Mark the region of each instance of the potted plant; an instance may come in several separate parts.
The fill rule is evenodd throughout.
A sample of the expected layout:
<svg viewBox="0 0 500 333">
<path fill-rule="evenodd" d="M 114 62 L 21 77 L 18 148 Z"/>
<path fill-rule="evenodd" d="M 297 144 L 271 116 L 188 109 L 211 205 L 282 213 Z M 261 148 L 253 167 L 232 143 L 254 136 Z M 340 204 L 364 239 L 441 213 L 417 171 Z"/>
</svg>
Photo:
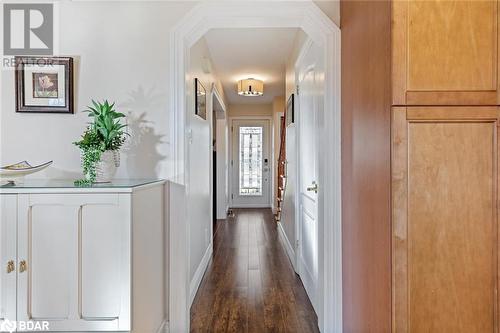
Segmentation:
<svg viewBox="0 0 500 333">
<path fill-rule="evenodd" d="M 113 177 L 120 162 L 119 150 L 125 141 L 127 133 L 123 130 L 127 125 L 121 124 L 121 120 L 125 115 L 114 110 L 114 103 L 111 104 L 106 100 L 102 103 L 92 100 L 93 106 L 88 106 L 89 117 L 93 118 L 89 125 L 82 136 L 81 140 L 73 143 L 81 149 L 82 166 L 85 179 L 76 181 L 76 185 L 89 185 L 96 183 L 110 182 Z"/>
</svg>

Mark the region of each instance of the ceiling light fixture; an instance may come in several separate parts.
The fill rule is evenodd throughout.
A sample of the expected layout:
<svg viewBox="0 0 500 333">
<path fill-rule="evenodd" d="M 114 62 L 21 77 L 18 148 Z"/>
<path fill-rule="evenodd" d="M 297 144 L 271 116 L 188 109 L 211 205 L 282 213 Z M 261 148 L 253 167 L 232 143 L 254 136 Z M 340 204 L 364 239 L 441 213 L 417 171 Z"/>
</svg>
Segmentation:
<svg viewBox="0 0 500 333">
<path fill-rule="evenodd" d="M 240 80 L 238 82 L 238 95 L 245 96 L 253 97 L 258 96 L 262 96 L 263 94 L 263 89 L 264 85 L 262 80 L 252 79 L 254 78 L 250 78 L 246 79 Z"/>
</svg>

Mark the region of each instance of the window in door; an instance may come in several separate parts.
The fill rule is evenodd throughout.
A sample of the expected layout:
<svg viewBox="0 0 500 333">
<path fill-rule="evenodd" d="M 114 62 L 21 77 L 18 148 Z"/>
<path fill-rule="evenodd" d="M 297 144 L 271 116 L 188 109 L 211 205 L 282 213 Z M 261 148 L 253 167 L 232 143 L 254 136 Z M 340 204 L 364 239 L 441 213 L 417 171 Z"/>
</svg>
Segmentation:
<svg viewBox="0 0 500 333">
<path fill-rule="evenodd" d="M 241 126 L 239 129 L 239 156 L 239 195 L 257 196 L 261 196 L 263 191 L 262 184 L 263 137 L 263 127 L 247 127 Z"/>
</svg>

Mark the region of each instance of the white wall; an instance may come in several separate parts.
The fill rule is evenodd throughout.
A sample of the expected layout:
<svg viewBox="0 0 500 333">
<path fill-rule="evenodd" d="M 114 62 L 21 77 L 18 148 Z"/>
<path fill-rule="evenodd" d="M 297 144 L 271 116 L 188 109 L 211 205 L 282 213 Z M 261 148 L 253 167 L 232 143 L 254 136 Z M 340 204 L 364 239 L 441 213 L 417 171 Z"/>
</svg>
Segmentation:
<svg viewBox="0 0 500 333">
<path fill-rule="evenodd" d="M 295 232 L 295 204 L 295 184 L 297 180 L 296 170 L 297 166 L 296 147 L 296 128 L 294 123 L 286 128 L 286 148 L 287 170 L 287 180 L 281 220 L 282 225 L 290 244 L 295 244 L 296 237 Z M 292 93 L 296 93 L 295 70 L 295 64 L 298 56 L 307 37 L 307 35 L 300 29 L 297 34 L 292 53 L 287 61 L 286 72 L 286 102 Z M 295 103 L 295 109 L 297 113 L 297 103 Z"/>
<path fill-rule="evenodd" d="M 235 117 L 256 116 L 272 116 L 273 112 L 273 106 L 271 102 L 267 104 L 232 104 L 228 106 L 228 111 L 229 117 Z M 253 98 L 252 96 L 248 98 Z"/>
<path fill-rule="evenodd" d="M 211 125 L 213 121 L 212 100 L 209 96 L 212 84 L 220 85 L 214 73 L 205 73 L 203 69 L 205 62 L 210 60 L 210 54 L 205 39 L 201 38 L 190 50 L 190 62 L 186 83 L 188 95 L 187 109 L 188 137 L 188 148 L 189 168 L 187 176 L 187 198 L 189 233 L 190 250 L 189 269 L 191 300 L 192 300 L 200 282 L 209 259 L 212 239 L 212 203 L 211 198 L 212 152 L 212 138 Z M 195 114 L 194 78 L 198 78 L 205 88 L 207 93 L 207 119 L 203 119 Z M 222 88 L 218 91 L 222 93 Z"/>
<path fill-rule="evenodd" d="M 59 31 L 60 55 L 75 57 L 75 115 L 53 114 L 21 114 L 15 112 L 14 71 L 1 70 L 0 115 L 0 165 L 26 160 L 36 163 L 54 159 L 54 165 L 46 171 L 31 176 L 35 178 L 81 178 L 79 151 L 71 142 L 78 140 L 88 121 L 87 113 L 81 113 L 93 99 L 108 99 L 116 102 L 118 110 L 127 113 L 132 137 L 122 154 L 122 165 L 118 171 L 117 178 L 136 177 L 168 177 L 169 163 L 168 129 L 169 121 L 168 113 L 169 57 L 169 31 L 197 2 L 104 2 L 78 2 L 60 1 L 60 27 Z"/>
</svg>

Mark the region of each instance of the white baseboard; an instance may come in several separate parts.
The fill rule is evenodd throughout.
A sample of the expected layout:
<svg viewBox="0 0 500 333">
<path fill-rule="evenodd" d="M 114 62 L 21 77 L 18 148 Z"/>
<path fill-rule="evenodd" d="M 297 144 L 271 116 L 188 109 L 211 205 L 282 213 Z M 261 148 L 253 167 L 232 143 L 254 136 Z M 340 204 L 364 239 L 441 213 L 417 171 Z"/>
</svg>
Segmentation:
<svg viewBox="0 0 500 333">
<path fill-rule="evenodd" d="M 169 332 L 168 323 L 168 319 L 165 319 L 162 323 L 157 331 L 157 333 L 167 333 Z"/>
<path fill-rule="evenodd" d="M 299 261 L 296 265 L 301 267 L 299 268 L 300 272 L 299 274 L 303 285 L 314 309 L 317 314 L 319 310 L 317 302 L 317 293 L 318 288 L 316 283 L 317 279 L 314 278 L 312 274 L 308 269 L 306 265 L 300 257 Z"/>
<path fill-rule="evenodd" d="M 190 293 L 189 298 L 190 296 L 189 303 L 191 307 L 201 282 L 211 257 L 213 249 L 213 243 L 211 243 L 207 249 L 190 283 Z"/>
<path fill-rule="evenodd" d="M 282 244 L 285 249 L 291 263 L 295 271 L 297 272 L 296 259 L 294 248 L 290 242 L 284 230 L 281 222 L 278 222 L 278 232 L 279 238 Z"/>
<path fill-rule="evenodd" d="M 217 214 L 216 218 L 219 219 L 225 219 L 227 218 L 227 214 L 229 207 L 227 204 L 223 209 L 222 213 L 218 208 L 217 210 Z"/>
</svg>

